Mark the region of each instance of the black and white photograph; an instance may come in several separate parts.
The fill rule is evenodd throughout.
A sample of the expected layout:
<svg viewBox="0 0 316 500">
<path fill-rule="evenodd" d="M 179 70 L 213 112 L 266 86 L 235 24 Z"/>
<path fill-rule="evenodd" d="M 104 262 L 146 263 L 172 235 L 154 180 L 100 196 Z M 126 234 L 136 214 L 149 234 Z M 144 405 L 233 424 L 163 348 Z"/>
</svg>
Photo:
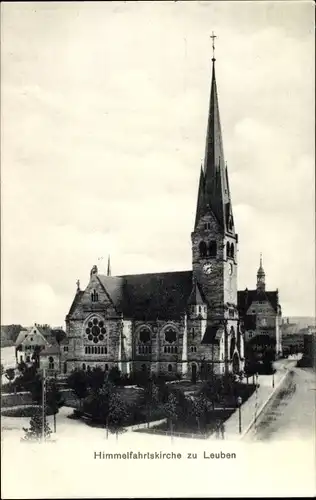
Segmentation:
<svg viewBox="0 0 316 500">
<path fill-rule="evenodd" d="M 315 293 L 315 46 L 314 3 L 310 1 L 181 1 L 1 2 L 1 441 L 3 498 L 158 498 L 314 496 L 316 492 L 315 467 L 316 346 Z"/>
</svg>

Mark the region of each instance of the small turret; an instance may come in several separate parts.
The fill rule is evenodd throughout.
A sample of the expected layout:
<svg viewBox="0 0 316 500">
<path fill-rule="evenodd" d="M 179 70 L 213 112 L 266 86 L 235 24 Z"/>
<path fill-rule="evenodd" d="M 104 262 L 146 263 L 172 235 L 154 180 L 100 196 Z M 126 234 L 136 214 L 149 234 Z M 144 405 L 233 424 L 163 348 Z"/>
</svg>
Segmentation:
<svg viewBox="0 0 316 500">
<path fill-rule="evenodd" d="M 265 273 L 262 264 L 262 254 L 260 254 L 260 265 L 257 274 L 257 291 L 265 291 Z"/>
</svg>

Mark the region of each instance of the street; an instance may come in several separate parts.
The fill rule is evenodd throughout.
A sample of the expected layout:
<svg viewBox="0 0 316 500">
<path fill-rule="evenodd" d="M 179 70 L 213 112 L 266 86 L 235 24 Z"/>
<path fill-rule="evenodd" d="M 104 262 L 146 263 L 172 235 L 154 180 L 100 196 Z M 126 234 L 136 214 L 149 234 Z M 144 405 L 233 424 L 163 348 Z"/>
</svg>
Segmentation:
<svg viewBox="0 0 316 500">
<path fill-rule="evenodd" d="M 311 368 L 302 368 L 294 367 L 284 383 L 264 409 L 256 423 L 245 436 L 245 440 L 258 441 L 273 441 L 286 439 L 295 437 L 299 439 L 314 440 L 315 432 L 315 410 L 316 388 L 315 374 Z"/>
</svg>

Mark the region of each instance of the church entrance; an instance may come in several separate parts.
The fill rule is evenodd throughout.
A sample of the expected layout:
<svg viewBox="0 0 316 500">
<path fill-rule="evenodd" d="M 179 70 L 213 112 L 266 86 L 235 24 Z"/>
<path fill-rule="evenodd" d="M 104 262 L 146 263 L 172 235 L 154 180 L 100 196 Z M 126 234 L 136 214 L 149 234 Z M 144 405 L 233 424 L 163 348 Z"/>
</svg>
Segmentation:
<svg viewBox="0 0 316 500">
<path fill-rule="evenodd" d="M 196 383 L 197 375 L 197 367 L 195 363 L 193 365 L 192 363 L 191 370 L 191 381 L 194 383 Z"/>
<path fill-rule="evenodd" d="M 233 356 L 232 366 L 233 368 L 233 373 L 235 374 L 239 373 L 240 369 L 239 361 L 239 357 L 237 353 L 235 352 Z"/>
</svg>

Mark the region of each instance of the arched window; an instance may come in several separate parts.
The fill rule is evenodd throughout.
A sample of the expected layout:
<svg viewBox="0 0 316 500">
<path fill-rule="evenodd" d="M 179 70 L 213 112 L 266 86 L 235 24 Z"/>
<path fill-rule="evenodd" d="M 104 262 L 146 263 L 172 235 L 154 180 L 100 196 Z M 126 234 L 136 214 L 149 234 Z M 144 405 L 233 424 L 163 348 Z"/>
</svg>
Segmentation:
<svg viewBox="0 0 316 500">
<path fill-rule="evenodd" d="M 230 255 L 233 259 L 234 257 L 234 245 L 235 244 L 231 243 L 231 248 Z"/>
<path fill-rule="evenodd" d="M 84 362 L 82 365 L 82 370 L 85 371 L 86 369 L 86 365 Z"/>
<path fill-rule="evenodd" d="M 97 354 L 100 354 L 100 346 L 98 346 L 97 349 Z"/>
<path fill-rule="evenodd" d="M 49 358 L 49 369 L 53 370 L 54 368 L 54 359 L 51 355 Z"/>
<path fill-rule="evenodd" d="M 231 327 L 230 332 L 231 337 L 230 346 L 230 359 L 231 357 L 232 359 L 236 344 L 236 340 L 234 327 Z"/>
<path fill-rule="evenodd" d="M 207 255 L 207 246 L 205 242 L 203 241 L 201 241 L 199 245 L 199 250 L 201 258 L 202 257 L 206 257 Z"/>
<path fill-rule="evenodd" d="M 139 333 L 139 341 L 142 343 L 148 343 L 150 340 L 150 333 L 148 329 L 146 328 L 142 328 Z"/>
<path fill-rule="evenodd" d="M 166 342 L 171 343 L 172 343 L 176 342 L 177 336 L 176 331 L 172 328 L 170 327 L 165 330 L 165 338 Z"/>
<path fill-rule="evenodd" d="M 87 371 L 90 372 L 91 372 L 91 369 L 89 364 L 87 367 Z"/>
<path fill-rule="evenodd" d="M 228 242 L 227 241 L 226 248 L 226 258 L 230 257 L 231 251 L 230 243 Z"/>
<path fill-rule="evenodd" d="M 168 366 L 168 372 L 171 372 L 172 370 L 172 366 L 170 363 Z"/>
<path fill-rule="evenodd" d="M 216 257 L 217 253 L 217 246 L 216 241 L 211 241 L 209 244 L 209 256 L 214 257 Z"/>
<path fill-rule="evenodd" d="M 98 300 L 98 292 L 97 294 L 96 290 L 92 290 L 94 291 L 91 294 L 91 301 L 93 302 L 97 302 Z"/>
</svg>

